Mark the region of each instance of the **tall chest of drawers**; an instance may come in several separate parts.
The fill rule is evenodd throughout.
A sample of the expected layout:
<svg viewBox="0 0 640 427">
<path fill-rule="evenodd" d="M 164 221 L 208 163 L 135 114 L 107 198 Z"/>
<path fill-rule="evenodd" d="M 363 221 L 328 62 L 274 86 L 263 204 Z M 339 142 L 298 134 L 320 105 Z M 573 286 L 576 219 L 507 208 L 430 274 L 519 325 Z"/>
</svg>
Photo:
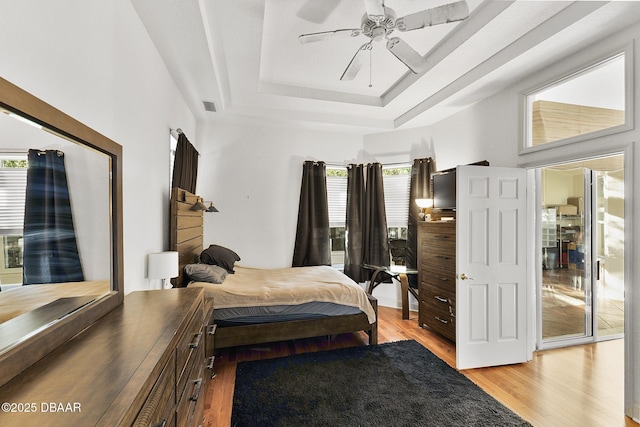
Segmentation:
<svg viewBox="0 0 640 427">
<path fill-rule="evenodd" d="M 456 266 L 456 221 L 426 221 L 418 223 L 418 270 L 419 292 L 419 326 L 425 326 L 442 335 L 452 341 L 456 340 L 456 280 L 455 276 Z"/>
</svg>

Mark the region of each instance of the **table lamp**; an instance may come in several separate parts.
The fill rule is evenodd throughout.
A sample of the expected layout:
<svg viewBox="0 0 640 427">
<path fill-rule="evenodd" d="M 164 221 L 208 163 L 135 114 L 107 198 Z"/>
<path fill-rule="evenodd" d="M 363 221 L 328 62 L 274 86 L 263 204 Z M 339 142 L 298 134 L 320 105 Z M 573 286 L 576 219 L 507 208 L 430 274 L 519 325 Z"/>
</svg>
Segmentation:
<svg viewBox="0 0 640 427">
<path fill-rule="evenodd" d="M 177 277 L 179 273 L 178 252 L 174 251 L 165 251 L 167 252 L 154 253 L 148 254 L 148 279 L 162 279 L 163 287 L 161 288 L 168 289 L 173 287 L 169 280 L 170 278 Z"/>
</svg>

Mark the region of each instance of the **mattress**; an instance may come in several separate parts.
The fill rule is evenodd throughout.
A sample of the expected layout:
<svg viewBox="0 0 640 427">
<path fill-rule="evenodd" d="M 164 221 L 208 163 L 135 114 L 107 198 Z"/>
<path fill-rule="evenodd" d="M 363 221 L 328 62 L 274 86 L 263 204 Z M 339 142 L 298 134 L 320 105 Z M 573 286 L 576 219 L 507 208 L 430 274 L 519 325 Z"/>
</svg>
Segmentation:
<svg viewBox="0 0 640 427">
<path fill-rule="evenodd" d="M 278 305 L 268 306 L 238 307 L 214 309 L 214 316 L 215 322 L 222 325 L 263 323 L 320 318 L 324 317 L 357 314 L 362 312 L 357 308 L 338 304 L 323 302 L 312 302 L 294 305 Z"/>
<path fill-rule="evenodd" d="M 252 323 L 267 322 L 352 314 L 365 313 L 370 323 L 374 323 L 376 319 L 375 313 L 364 290 L 354 281 L 339 271 L 329 266 L 300 267 L 273 269 L 261 269 L 249 268 L 236 265 L 234 274 L 229 274 L 221 285 L 204 282 L 191 282 L 188 287 L 203 287 L 206 295 L 214 298 L 214 319 L 219 320 Z"/>
</svg>

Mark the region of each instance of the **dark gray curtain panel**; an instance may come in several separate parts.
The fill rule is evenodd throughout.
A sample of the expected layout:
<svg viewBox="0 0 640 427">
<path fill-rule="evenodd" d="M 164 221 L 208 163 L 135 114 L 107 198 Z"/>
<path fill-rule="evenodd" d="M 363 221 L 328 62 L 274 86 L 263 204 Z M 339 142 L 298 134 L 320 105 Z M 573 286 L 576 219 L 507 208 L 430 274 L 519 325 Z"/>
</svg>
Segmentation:
<svg viewBox="0 0 640 427">
<path fill-rule="evenodd" d="M 358 165 L 350 164 L 347 169 L 347 190 L 346 209 L 345 232 L 345 250 L 344 273 L 357 282 L 364 282 L 367 278 L 362 266 L 363 262 L 363 221 L 365 206 L 365 191 L 364 168 L 362 164 Z"/>
<path fill-rule="evenodd" d="M 330 233 L 326 177 L 326 166 L 324 162 L 304 161 L 303 170 L 295 244 L 292 265 L 293 267 L 323 265 L 331 265 Z"/>
<path fill-rule="evenodd" d="M 417 269 L 417 225 L 420 220 L 419 214 L 421 210 L 415 202 L 416 199 L 427 198 L 432 198 L 431 191 L 431 177 L 433 170 L 433 161 L 431 157 L 420 159 L 413 159 L 410 181 L 409 208 L 407 238 L 407 246 L 405 254 L 405 261 L 407 268 Z"/>
<path fill-rule="evenodd" d="M 379 266 L 389 266 L 390 263 L 386 214 L 384 199 L 384 191 L 382 169 L 382 165 L 378 163 L 367 164 L 364 219 L 363 217 L 363 263 Z"/>
<path fill-rule="evenodd" d="M 194 194 L 196 193 L 196 187 L 198 167 L 198 159 L 199 153 L 182 132 L 178 137 L 172 179 L 172 187 L 178 187 Z"/>
<path fill-rule="evenodd" d="M 78 252 L 63 152 L 55 150 L 40 151 L 31 149 L 28 153 L 28 161 L 23 238 L 23 285 L 84 281 L 81 262 Z"/>
</svg>

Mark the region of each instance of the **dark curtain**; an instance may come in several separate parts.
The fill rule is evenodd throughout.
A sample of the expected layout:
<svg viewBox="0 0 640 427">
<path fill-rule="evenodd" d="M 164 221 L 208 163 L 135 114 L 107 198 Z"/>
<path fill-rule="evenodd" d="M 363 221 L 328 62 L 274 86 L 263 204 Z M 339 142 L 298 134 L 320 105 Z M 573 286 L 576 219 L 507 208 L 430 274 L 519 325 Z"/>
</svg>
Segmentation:
<svg viewBox="0 0 640 427">
<path fill-rule="evenodd" d="M 172 187 L 179 187 L 193 194 L 196 194 L 196 186 L 198 167 L 198 159 L 199 153 L 182 132 L 178 137 L 175 156 L 172 180 Z"/>
<path fill-rule="evenodd" d="M 292 267 L 323 265 L 331 265 L 330 233 L 326 177 L 326 166 L 324 162 L 305 161 L 303 167 L 303 171 L 296 236 Z"/>
<path fill-rule="evenodd" d="M 363 219 L 363 263 L 379 266 L 389 266 L 390 261 L 386 215 L 384 200 L 384 191 L 382 169 L 382 165 L 378 163 L 367 164 L 365 200 L 365 207 Z"/>
<path fill-rule="evenodd" d="M 417 269 L 417 225 L 420 220 L 419 214 L 421 210 L 419 206 L 415 203 L 415 199 L 428 198 L 432 198 L 430 182 L 433 169 L 433 163 L 432 158 L 414 159 L 412 166 L 410 182 L 409 207 L 407 239 L 407 245 L 405 259 L 407 268 Z"/>
<path fill-rule="evenodd" d="M 80 258 L 78 252 L 66 175 L 64 153 L 56 150 L 29 150 L 27 176 L 23 238 L 23 284 L 39 284 L 84 281 Z"/>
<path fill-rule="evenodd" d="M 344 273 L 357 282 L 364 282 L 367 278 L 362 266 L 363 262 L 363 219 L 365 208 L 365 194 L 364 165 L 348 165 L 347 172 L 347 189 L 346 210 L 345 233 L 345 252 Z"/>
</svg>

